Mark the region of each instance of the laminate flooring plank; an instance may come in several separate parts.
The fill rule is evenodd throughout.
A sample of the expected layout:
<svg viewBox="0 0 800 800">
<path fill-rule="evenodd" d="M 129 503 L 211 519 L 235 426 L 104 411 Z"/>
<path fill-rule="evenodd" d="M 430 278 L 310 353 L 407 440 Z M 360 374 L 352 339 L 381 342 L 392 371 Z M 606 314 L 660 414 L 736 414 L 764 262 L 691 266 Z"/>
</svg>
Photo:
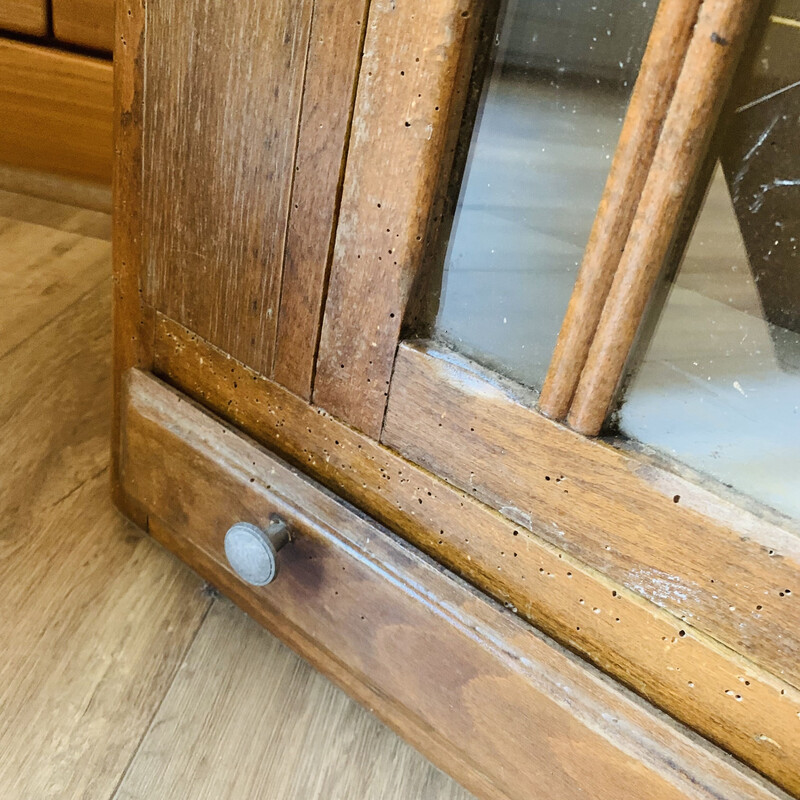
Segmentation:
<svg viewBox="0 0 800 800">
<path fill-rule="evenodd" d="M 5 800 L 105 798 L 112 794 L 171 682 L 210 604 L 197 577 L 124 520 L 111 505 L 108 482 L 108 443 L 110 416 L 110 281 L 107 256 L 93 266 L 95 286 L 0 359 L 0 695 L 0 794 Z M 27 309 L 31 319 L 46 319 L 52 307 L 35 289 Z M 3 324 L 16 312 L 8 301 L 0 309 Z M 31 248 L 46 228 L 35 227 Z"/>
<path fill-rule="evenodd" d="M 226 600 L 215 602 L 188 655 L 184 667 L 170 690 L 113 800 L 217 800 L 221 798 L 266 798 L 276 800 L 467 800 L 472 796 L 252 620 Z"/>
</svg>

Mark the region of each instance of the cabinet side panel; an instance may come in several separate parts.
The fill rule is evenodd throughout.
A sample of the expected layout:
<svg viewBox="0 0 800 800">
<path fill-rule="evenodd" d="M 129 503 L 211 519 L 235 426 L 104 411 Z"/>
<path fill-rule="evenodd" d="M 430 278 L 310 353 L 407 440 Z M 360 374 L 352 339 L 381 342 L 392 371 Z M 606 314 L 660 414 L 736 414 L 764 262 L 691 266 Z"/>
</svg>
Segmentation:
<svg viewBox="0 0 800 800">
<path fill-rule="evenodd" d="M 272 362 L 285 239 L 313 0 L 263 2 L 247 0 L 235 3 L 177 2 L 171 0 L 151 5 L 147 11 L 144 165 L 143 251 L 145 262 L 147 300 L 158 310 L 179 321 L 254 368 L 269 372 Z"/>
</svg>

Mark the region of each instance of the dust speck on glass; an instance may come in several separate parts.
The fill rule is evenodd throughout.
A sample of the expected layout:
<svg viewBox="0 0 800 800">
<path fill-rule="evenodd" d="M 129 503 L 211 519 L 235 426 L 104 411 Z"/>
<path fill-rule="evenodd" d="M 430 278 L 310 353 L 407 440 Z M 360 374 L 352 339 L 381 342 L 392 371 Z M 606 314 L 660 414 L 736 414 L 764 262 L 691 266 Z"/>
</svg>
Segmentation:
<svg viewBox="0 0 800 800">
<path fill-rule="evenodd" d="M 676 458 L 791 517 L 800 519 L 800 206 L 800 150 L 797 145 L 800 104 L 800 0 L 780 0 L 772 5 L 761 38 L 752 38 L 718 131 L 717 165 L 679 270 L 665 282 L 645 328 L 618 422 L 622 432 Z"/>
<path fill-rule="evenodd" d="M 606 179 L 657 6 L 657 0 L 509 0 L 502 7 L 448 245 L 435 335 L 461 352 L 530 387 L 541 388 Z"/>
</svg>

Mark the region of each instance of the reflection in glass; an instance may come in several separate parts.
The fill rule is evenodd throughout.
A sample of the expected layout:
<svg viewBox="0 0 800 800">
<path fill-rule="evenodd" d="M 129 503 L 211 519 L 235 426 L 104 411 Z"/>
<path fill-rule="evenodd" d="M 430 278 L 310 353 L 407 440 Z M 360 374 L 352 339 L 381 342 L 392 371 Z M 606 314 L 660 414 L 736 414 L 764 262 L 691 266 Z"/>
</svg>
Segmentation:
<svg viewBox="0 0 800 800">
<path fill-rule="evenodd" d="M 483 93 L 446 257 L 436 334 L 462 352 L 531 387 L 541 387 L 603 189 L 628 102 L 657 6 L 656 0 L 600 0 L 590 3 L 574 0 L 508 0 L 498 28 L 493 62 Z"/>
<path fill-rule="evenodd" d="M 761 47 L 745 81 L 737 89 L 730 114 L 721 124 L 720 164 L 715 173 L 684 258 L 627 394 L 618 418 L 622 432 L 651 445 L 793 517 L 800 518 L 800 206 L 800 156 L 795 141 L 800 112 L 800 66 L 795 57 L 800 45 L 800 2 L 780 2 L 774 10 Z"/>
</svg>

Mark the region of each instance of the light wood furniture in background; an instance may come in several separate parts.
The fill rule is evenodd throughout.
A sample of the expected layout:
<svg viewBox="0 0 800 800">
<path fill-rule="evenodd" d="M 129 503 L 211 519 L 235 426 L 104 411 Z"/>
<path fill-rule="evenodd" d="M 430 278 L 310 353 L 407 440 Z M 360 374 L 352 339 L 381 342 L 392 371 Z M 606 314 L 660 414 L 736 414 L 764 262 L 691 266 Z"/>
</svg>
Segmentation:
<svg viewBox="0 0 800 800">
<path fill-rule="evenodd" d="M 110 186 L 112 151 L 112 92 L 113 0 L 52 0 L 7 0 L 0 0 L 0 185 L 59 197 L 58 178 L 64 178 L 61 199 L 72 200 L 69 181 L 79 180 L 92 185 L 88 190 L 90 196 L 97 196 L 97 188 Z M 4 30 L 11 34 L 28 34 L 22 41 L 2 34 Z"/>
<path fill-rule="evenodd" d="M 0 121 L 0 162 L 24 169 L 81 179 L 98 184 L 109 184 L 111 170 L 112 64 L 108 61 L 20 42 L 0 40 Z"/>
<path fill-rule="evenodd" d="M 0 27 L 17 33 L 30 34 L 36 36 L 44 36 L 48 30 L 48 19 L 47 0 L 0 0 Z"/>
</svg>

